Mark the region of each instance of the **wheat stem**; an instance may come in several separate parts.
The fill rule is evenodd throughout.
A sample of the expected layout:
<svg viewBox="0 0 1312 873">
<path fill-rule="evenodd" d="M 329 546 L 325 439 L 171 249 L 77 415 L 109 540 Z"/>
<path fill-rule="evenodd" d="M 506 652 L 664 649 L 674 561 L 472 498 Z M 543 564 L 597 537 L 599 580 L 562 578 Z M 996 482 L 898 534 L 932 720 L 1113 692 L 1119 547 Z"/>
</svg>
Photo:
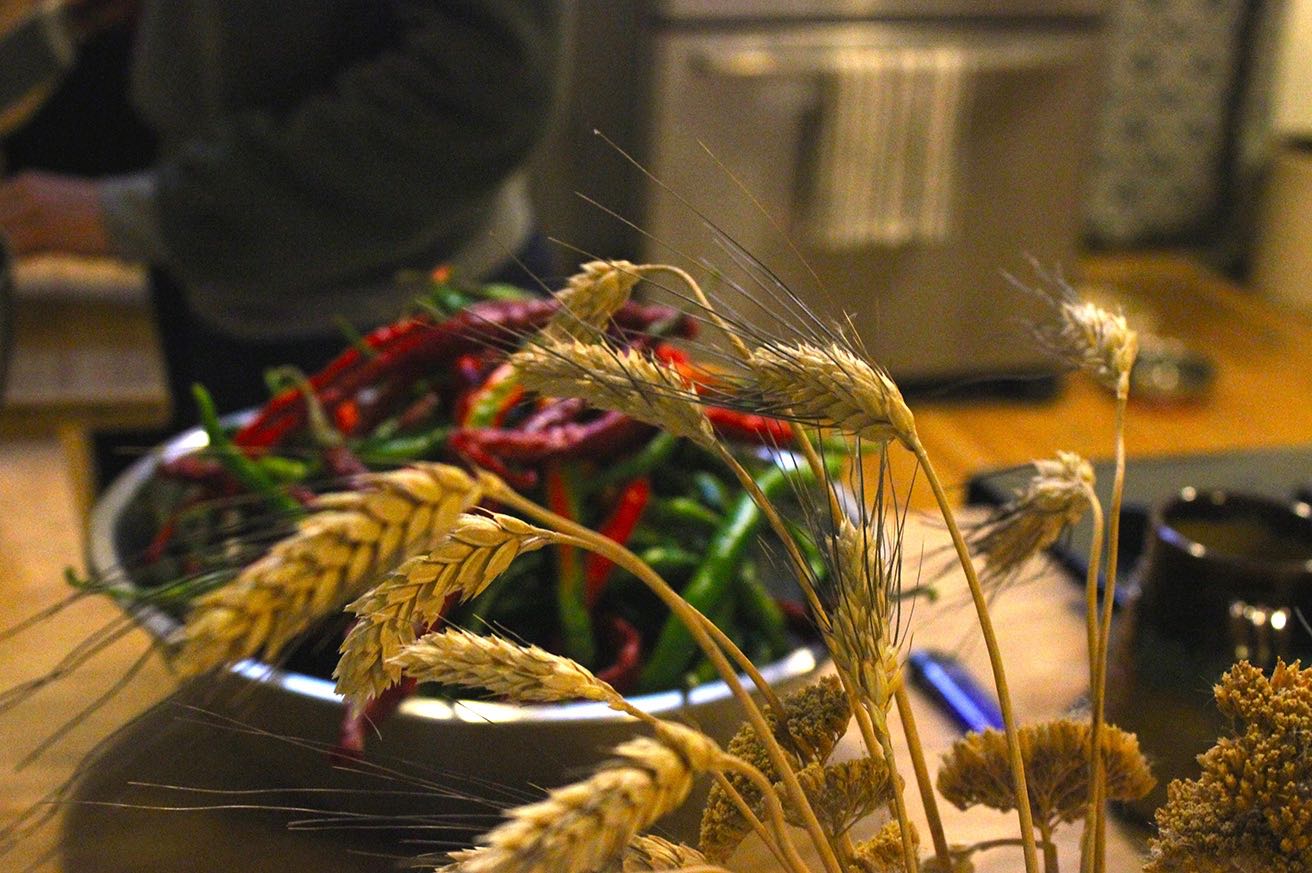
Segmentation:
<svg viewBox="0 0 1312 873">
<path fill-rule="evenodd" d="M 1104 721 L 1107 661 L 1118 565 L 1120 517 L 1123 500 L 1126 458 L 1125 435 L 1125 421 L 1130 385 L 1130 366 L 1121 371 L 1117 386 L 1114 429 L 1115 433 L 1115 470 L 1111 502 L 1109 510 L 1106 581 L 1103 594 L 1103 607 L 1099 639 L 1097 681 L 1093 690 L 1093 709 L 1091 735 L 1091 749 L 1098 750 Z M 1103 873 L 1105 866 L 1105 832 L 1106 820 L 1103 793 L 1104 774 L 1101 755 L 1095 754 L 1094 783 L 1091 793 L 1096 796 L 1093 867 L 1094 873 Z"/>
<path fill-rule="evenodd" d="M 906 738 L 919 791 L 938 862 L 946 871 L 951 869 L 949 851 L 932 783 L 930 778 L 909 695 L 904 684 L 900 682 L 895 691 L 895 699 L 904 734 Z"/>
<path fill-rule="evenodd" d="M 1098 682 L 1098 665 L 1100 655 L 1098 597 L 1097 585 L 1104 543 L 1104 515 L 1101 503 L 1092 487 L 1086 484 L 1085 489 L 1091 511 L 1093 527 L 1088 570 L 1086 578 L 1086 634 L 1087 638 L 1091 699 Z M 1090 785 L 1088 810 L 1085 817 L 1081 842 L 1081 873 L 1092 873 L 1098 802 L 1094 788 L 1101 768 L 1101 757 L 1098 753 L 1099 746 L 1090 745 L 1089 775 Z M 1095 733 L 1091 726 L 1091 741 Z"/>
<path fill-rule="evenodd" d="M 866 707 L 872 719 L 875 735 L 883 753 L 889 770 L 890 782 L 893 789 L 893 801 L 896 818 L 899 824 L 900 837 L 903 851 L 903 861 L 905 873 L 918 873 L 919 868 L 916 849 L 911 836 L 911 828 L 903 794 L 903 787 L 897 768 L 894 751 L 885 713 L 877 708 L 872 701 L 866 700 Z"/>
<path fill-rule="evenodd" d="M 788 867 L 799 873 L 807 873 L 807 866 L 798 853 L 796 848 L 786 834 L 787 825 L 782 805 L 773 786 L 757 768 L 740 759 L 725 755 L 725 769 L 735 771 L 750 780 L 761 794 L 773 826 L 780 836 L 780 849 L 783 853 Z"/>
<path fill-rule="evenodd" d="M 967 545 L 958 525 L 949 500 L 926 449 L 914 433 L 911 448 L 923 469 L 948 530 L 968 584 L 990 660 L 995 686 L 1004 723 L 1014 787 L 1026 873 L 1039 873 L 1038 856 L 1018 731 L 1000 650 L 988 610 L 988 604 Z"/>
<path fill-rule="evenodd" d="M 484 475 L 489 495 L 536 518 L 544 524 L 553 528 L 575 544 L 605 557 L 643 581 L 682 622 L 729 687 L 761 740 L 793 803 L 802 815 L 808 832 L 827 870 L 831 873 L 842 873 L 840 866 L 782 748 L 775 739 L 761 711 L 741 684 L 736 673 L 714 641 L 707 627 L 709 621 L 679 596 L 662 578 L 630 551 L 616 543 L 519 495 L 495 477 Z"/>
</svg>

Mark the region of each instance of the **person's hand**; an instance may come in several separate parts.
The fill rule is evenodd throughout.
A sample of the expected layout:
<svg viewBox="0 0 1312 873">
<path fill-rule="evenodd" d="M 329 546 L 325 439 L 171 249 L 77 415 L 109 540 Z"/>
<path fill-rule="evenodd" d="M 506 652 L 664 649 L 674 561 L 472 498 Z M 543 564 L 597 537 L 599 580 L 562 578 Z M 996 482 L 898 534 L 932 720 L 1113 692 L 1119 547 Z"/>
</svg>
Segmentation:
<svg viewBox="0 0 1312 873">
<path fill-rule="evenodd" d="M 47 173 L 26 172 L 0 183 L 0 234 L 15 254 L 63 252 L 86 255 L 107 255 L 112 251 L 105 226 L 96 182 L 88 179 Z"/>
</svg>

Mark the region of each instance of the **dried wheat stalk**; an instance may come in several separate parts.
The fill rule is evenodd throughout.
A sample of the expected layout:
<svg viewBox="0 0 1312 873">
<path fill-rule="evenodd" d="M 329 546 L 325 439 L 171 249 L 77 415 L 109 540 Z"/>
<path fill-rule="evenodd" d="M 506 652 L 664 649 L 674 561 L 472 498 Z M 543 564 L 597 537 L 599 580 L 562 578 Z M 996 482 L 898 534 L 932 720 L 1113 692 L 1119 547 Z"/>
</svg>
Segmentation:
<svg viewBox="0 0 1312 873">
<path fill-rule="evenodd" d="M 713 445 L 716 437 L 698 403 L 698 397 L 678 371 L 635 349 L 618 349 L 607 342 L 553 341 L 548 339 L 517 352 L 511 359 L 525 387 L 548 396 L 583 398 L 596 407 L 619 412 L 705 446 Z"/>
<path fill-rule="evenodd" d="M 569 278 L 566 287 L 554 294 L 561 308 L 544 329 L 544 335 L 557 340 L 575 339 L 590 342 L 597 338 L 615 312 L 627 302 L 633 288 L 641 280 L 640 268 L 625 260 L 609 261 L 597 260 L 583 264 L 579 272 Z"/>
<path fill-rule="evenodd" d="M 755 396 L 763 410 L 817 425 L 829 426 L 866 439 L 881 442 L 896 439 L 911 447 L 915 439 L 914 419 L 897 386 L 886 372 L 836 342 L 823 347 L 803 342 L 793 344 L 773 343 L 754 348 L 745 363 L 747 377 L 739 387 L 747 396 Z"/>
<path fill-rule="evenodd" d="M 376 586 L 347 607 L 359 619 L 342 643 L 340 660 L 335 671 L 338 692 L 357 704 L 377 695 L 400 678 L 400 666 L 388 662 L 416 637 L 416 625 L 437 619 L 448 597 L 457 596 L 463 601 L 477 596 L 521 554 L 536 550 L 553 541 L 556 535 L 510 516 L 492 513 L 460 515 L 447 535 L 430 553 L 409 559 Z"/>
<path fill-rule="evenodd" d="M 695 776 L 716 767 L 723 754 L 711 739 L 688 728 L 666 723 L 661 726 L 656 739 L 641 737 L 625 742 L 614 750 L 617 758 L 583 781 L 551 791 L 544 801 L 510 810 L 507 821 L 483 837 L 483 845 L 454 859 L 453 869 L 465 873 L 587 873 L 601 869 L 616 860 L 638 832 L 681 804 L 690 790 Z"/>
<path fill-rule="evenodd" d="M 677 843 L 652 835 L 639 835 L 633 839 L 625 849 L 620 870 L 624 873 L 647 873 L 647 871 L 662 871 L 677 870 L 681 868 L 707 865 L 708 861 L 702 853 L 689 846 Z"/>
<path fill-rule="evenodd" d="M 302 522 L 297 532 L 276 544 L 265 556 L 243 569 L 234 581 L 195 600 L 185 623 L 177 663 L 184 675 L 193 675 L 250 657 L 275 658 L 292 638 L 360 592 L 365 585 L 407 556 L 431 548 L 450 528 L 458 516 L 481 500 L 482 489 L 466 472 L 447 464 L 420 463 L 407 468 L 365 476 L 358 491 L 324 495 L 312 507 L 318 511 Z"/>
<path fill-rule="evenodd" d="M 569 658 L 552 654 L 536 646 L 522 646 L 495 635 L 480 636 L 458 629 L 448 629 L 427 634 L 386 661 L 386 667 L 395 667 L 401 674 L 418 680 L 483 689 L 516 702 L 547 702 L 584 699 L 613 703 L 622 699 L 615 689 Z"/>
</svg>

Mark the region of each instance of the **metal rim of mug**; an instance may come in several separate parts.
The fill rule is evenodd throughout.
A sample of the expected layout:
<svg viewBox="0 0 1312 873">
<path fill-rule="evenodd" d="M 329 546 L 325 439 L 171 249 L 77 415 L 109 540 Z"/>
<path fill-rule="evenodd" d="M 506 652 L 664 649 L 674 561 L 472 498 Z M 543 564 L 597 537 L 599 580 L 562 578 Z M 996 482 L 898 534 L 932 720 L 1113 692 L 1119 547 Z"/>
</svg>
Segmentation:
<svg viewBox="0 0 1312 873">
<path fill-rule="evenodd" d="M 1168 519 L 1172 511 L 1180 508 L 1198 506 L 1218 508 L 1230 504 L 1241 504 L 1258 511 L 1278 514 L 1287 520 L 1306 523 L 1308 530 L 1310 551 L 1312 555 L 1312 505 L 1299 500 L 1282 500 L 1257 494 L 1221 489 L 1201 490 L 1192 486 L 1185 486 L 1173 498 L 1153 509 L 1150 531 L 1171 546 L 1199 560 L 1208 560 L 1231 566 L 1248 568 L 1260 565 L 1284 571 L 1312 572 L 1312 557 L 1300 559 L 1259 560 L 1218 550 L 1198 542 L 1176 529 Z"/>
</svg>

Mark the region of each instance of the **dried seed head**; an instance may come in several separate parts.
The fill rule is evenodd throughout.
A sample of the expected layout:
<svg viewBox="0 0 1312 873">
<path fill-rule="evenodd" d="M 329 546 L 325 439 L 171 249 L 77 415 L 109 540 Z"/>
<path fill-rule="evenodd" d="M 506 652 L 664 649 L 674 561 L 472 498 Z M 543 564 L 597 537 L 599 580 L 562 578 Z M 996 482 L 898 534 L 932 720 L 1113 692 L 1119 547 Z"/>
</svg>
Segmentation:
<svg viewBox="0 0 1312 873">
<path fill-rule="evenodd" d="M 565 288 L 556 293 L 555 297 L 561 305 L 561 309 L 551 320 L 544 332 L 556 340 L 570 338 L 589 342 L 597 338 L 612 317 L 628 300 L 633 288 L 641 278 L 638 267 L 627 261 L 594 261 L 583 264 L 579 272 L 570 277 Z"/>
<path fill-rule="evenodd" d="M 905 868 L 900 826 L 895 820 L 886 823 L 876 836 L 856 844 L 854 852 L 854 864 L 853 873 L 903 873 Z M 912 828 L 911 837 L 913 845 L 919 846 L 919 836 L 912 824 L 908 821 L 908 826 Z"/>
<path fill-rule="evenodd" d="M 464 602 L 478 595 L 520 555 L 538 549 L 555 540 L 552 533 L 510 516 L 492 513 L 461 515 L 448 534 L 430 553 L 407 560 L 374 588 L 346 607 L 359 618 L 340 646 L 341 657 L 334 672 L 339 693 L 358 704 L 373 697 L 400 679 L 400 666 L 388 662 L 416 638 L 416 626 L 436 620 L 449 596 L 457 596 Z"/>
<path fill-rule="evenodd" d="M 715 765 L 721 754 L 710 740 L 686 728 L 668 724 L 669 730 L 661 730 L 659 739 L 637 738 L 615 748 L 616 758 L 587 780 L 554 790 L 541 802 L 508 811 L 507 821 L 481 838 L 482 846 L 460 859 L 457 869 L 465 873 L 579 873 L 601 869 L 617 860 L 639 831 L 681 804 L 688 794 L 695 775 Z"/>
<path fill-rule="evenodd" d="M 1044 287 L 1032 290 L 1014 278 L 1014 285 L 1043 299 L 1054 310 L 1054 322 L 1037 327 L 1035 332 L 1039 343 L 1058 358 L 1087 373 L 1114 391 L 1123 377 L 1129 374 L 1138 352 L 1139 342 L 1137 332 L 1130 328 L 1122 313 L 1113 313 L 1092 302 L 1081 299 L 1070 285 L 1036 267 L 1036 271 Z"/>
<path fill-rule="evenodd" d="M 833 604 L 829 608 L 829 626 L 826 639 L 836 665 L 856 686 L 878 711 L 887 712 L 902 676 L 895 622 L 895 602 L 900 585 L 901 557 L 897 544 L 889 542 L 878 516 L 871 516 L 864 525 L 858 526 L 846 518 L 839 519 L 829 543 L 829 553 L 836 585 Z"/>
<path fill-rule="evenodd" d="M 784 716 L 782 724 L 774 710 L 767 711 L 766 718 L 777 740 L 799 767 L 810 762 L 823 763 L 846 731 L 852 715 L 848 699 L 836 677 L 829 676 L 796 692 L 786 695 L 782 701 Z M 718 782 L 711 786 L 701 821 L 699 847 L 712 862 L 723 862 L 752 829 Z M 727 753 L 754 766 L 773 782 L 778 776 L 763 745 L 751 724 L 743 724 L 729 743 Z M 730 772 L 726 778 L 758 815 L 763 810 L 763 799 L 755 785 L 740 773 Z"/>
<path fill-rule="evenodd" d="M 653 835 L 639 835 L 632 840 L 624 851 L 621 868 L 622 873 L 647 873 L 647 871 L 672 871 L 687 867 L 702 866 L 708 864 L 705 856 L 694 848 L 681 844 L 677 844 Z"/>
<path fill-rule="evenodd" d="M 552 654 L 536 646 L 522 646 L 495 635 L 480 636 L 458 629 L 447 629 L 428 634 L 401 649 L 397 655 L 387 659 L 385 666 L 420 681 L 483 689 L 516 702 L 547 702 L 588 699 L 611 703 L 622 697 L 609 685 L 569 658 Z"/>
<path fill-rule="evenodd" d="M 745 402 L 763 412 L 835 429 L 877 442 L 898 439 L 910 448 L 916 442 L 914 419 L 897 386 L 887 373 L 837 343 L 823 347 L 803 342 L 794 344 L 773 343 L 754 349 L 746 363 L 746 378 L 739 388 L 749 400 Z"/>
<path fill-rule="evenodd" d="M 827 765 L 811 763 L 797 772 L 797 778 L 825 833 L 833 838 L 845 833 L 856 823 L 893 798 L 893 785 L 887 765 L 881 760 L 864 757 Z M 791 802 L 781 783 L 776 783 L 776 792 L 784 806 L 787 821 L 797 827 L 805 827 L 803 819 Z"/>
<path fill-rule="evenodd" d="M 1213 690 L 1219 710 L 1233 722 L 1234 733 L 1197 758 L 1202 770 L 1197 780 L 1177 780 L 1168 787 L 1168 801 L 1155 812 L 1159 835 L 1151 843 L 1152 856 L 1146 873 L 1241 869 L 1301 873 L 1312 870 L 1312 722 L 1312 670 L 1280 660 L 1269 677 L 1245 661 L 1232 667 Z M 1250 866 L 1220 866 L 1241 861 Z"/>
<path fill-rule="evenodd" d="M 1059 452 L 1057 458 L 1035 461 L 1036 473 L 1023 489 L 1017 491 L 1009 502 L 998 509 L 967 534 L 974 551 L 984 559 L 980 581 L 994 593 L 1014 581 L 1031 559 L 1055 543 L 1066 529 L 1078 523 L 1088 507 L 1094 479 L 1092 466 L 1076 453 Z"/>
<path fill-rule="evenodd" d="M 1072 822 L 1084 816 L 1088 802 L 1090 723 L 1063 719 L 1020 727 L 1019 736 L 1029 795 L 1035 822 L 1051 827 L 1060 822 Z M 969 735 L 956 742 L 944 759 L 936 781 L 941 795 L 962 810 L 980 804 L 1006 812 L 1014 808 L 1015 796 L 1005 734 L 1000 731 L 990 730 Z M 1100 742 L 1106 776 L 1106 796 L 1112 800 L 1135 800 L 1145 795 L 1156 785 L 1135 736 L 1112 725 L 1105 725 Z"/>
<path fill-rule="evenodd" d="M 556 342 L 547 341 L 531 344 L 510 358 L 525 387 L 548 396 L 581 398 L 596 407 L 619 412 L 705 446 L 713 444 L 715 438 L 709 422 L 699 405 L 698 397 L 678 371 L 635 349 L 618 349 L 606 341 L 586 342 L 574 340 Z"/>
<path fill-rule="evenodd" d="M 482 490 L 467 473 L 451 465 L 423 463 L 394 471 L 363 476 L 360 490 L 321 496 L 312 507 L 318 511 L 303 521 L 296 533 L 274 545 L 266 555 L 247 567 L 230 583 L 195 600 L 185 622 L 177 664 L 183 675 L 194 675 L 250 657 L 276 658 L 288 642 L 317 620 L 338 609 L 365 586 L 406 557 L 431 548 L 448 531 L 459 514 L 475 505 L 482 497 Z"/>
</svg>

